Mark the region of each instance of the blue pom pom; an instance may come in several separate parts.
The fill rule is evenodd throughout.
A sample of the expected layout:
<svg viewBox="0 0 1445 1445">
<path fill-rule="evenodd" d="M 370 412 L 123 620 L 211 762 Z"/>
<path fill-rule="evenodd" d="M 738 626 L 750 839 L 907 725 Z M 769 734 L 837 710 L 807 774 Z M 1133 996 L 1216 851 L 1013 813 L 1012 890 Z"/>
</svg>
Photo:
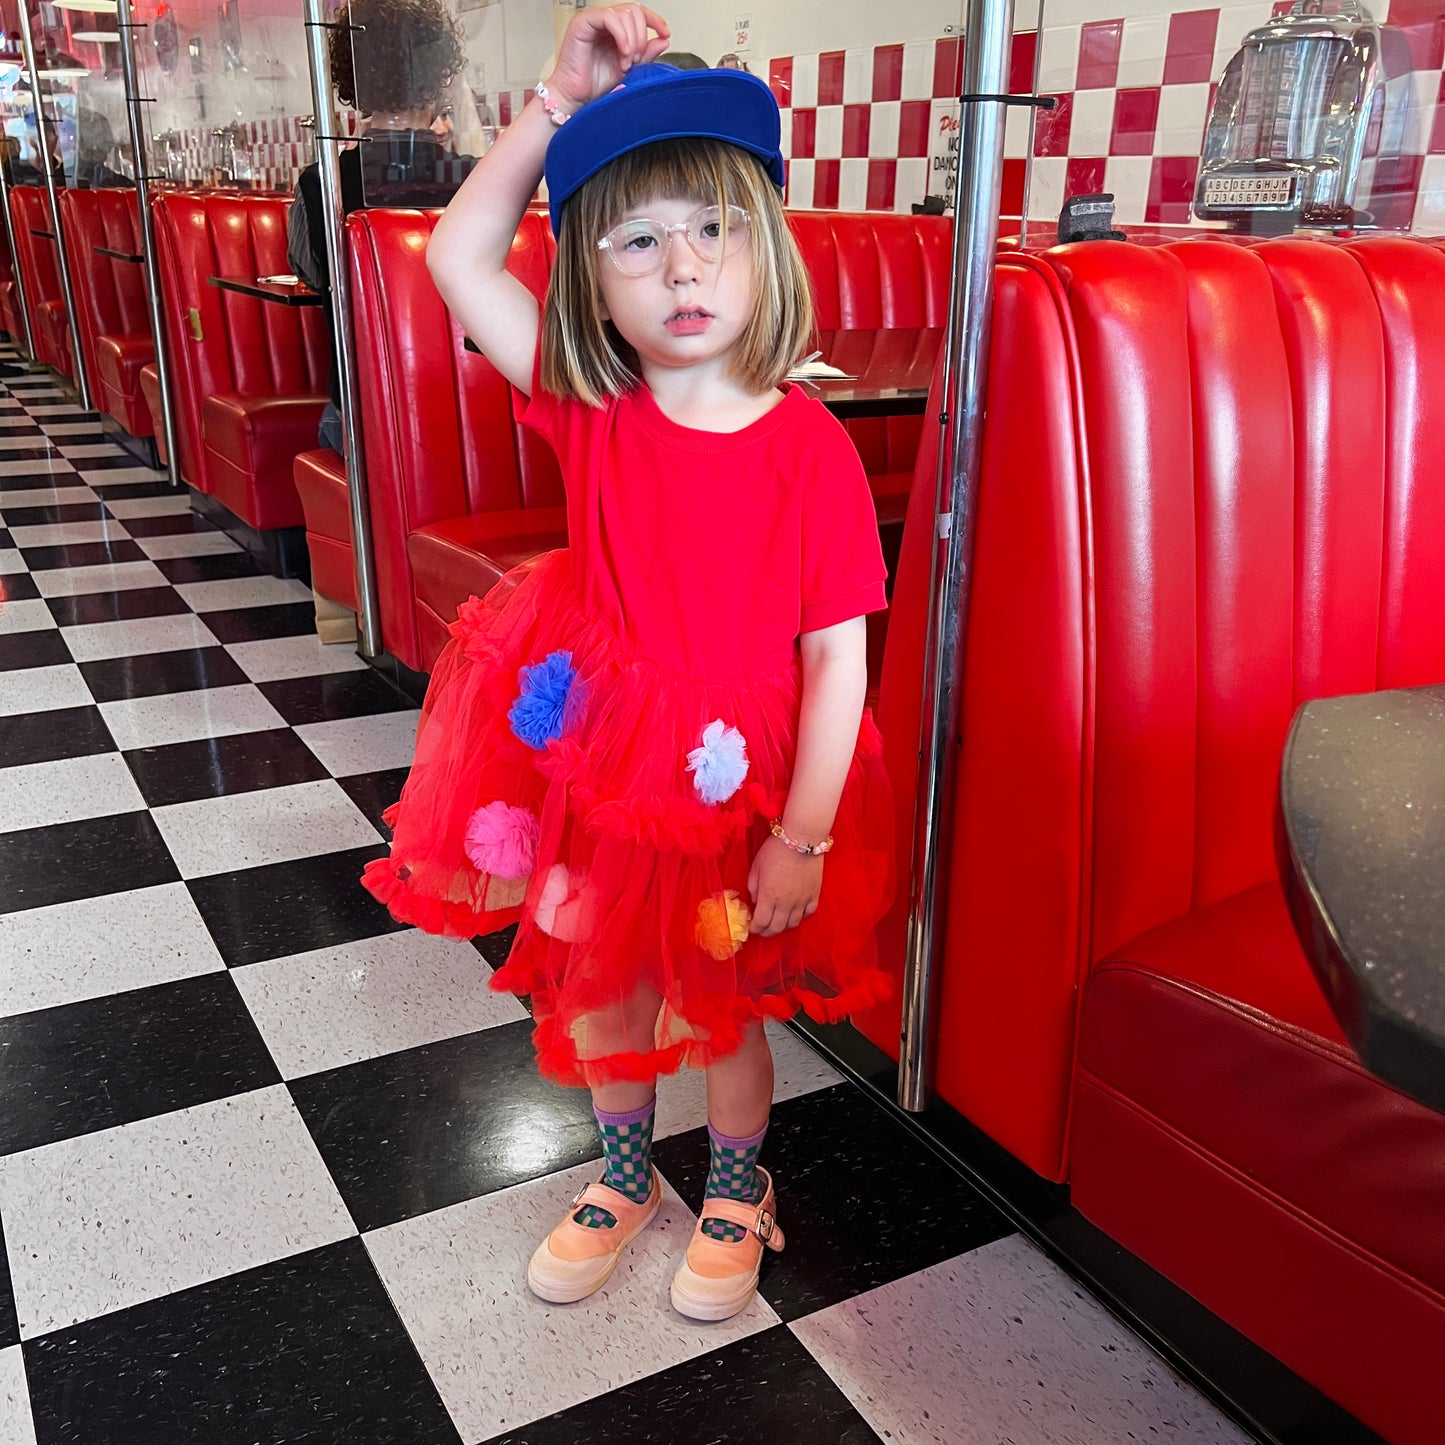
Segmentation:
<svg viewBox="0 0 1445 1445">
<path fill-rule="evenodd" d="M 745 739 L 737 729 L 727 726 L 720 719 L 708 724 L 703 733 L 701 746 L 688 753 L 688 769 L 694 773 L 694 786 L 702 801 L 709 805 L 721 804 L 731 798 L 741 786 L 747 775 L 749 767 Z"/>
<path fill-rule="evenodd" d="M 508 714 L 513 733 L 530 747 L 540 750 L 575 724 L 582 700 L 582 688 L 578 684 L 570 650 L 551 653 L 541 663 L 521 668 L 521 693 Z"/>
</svg>

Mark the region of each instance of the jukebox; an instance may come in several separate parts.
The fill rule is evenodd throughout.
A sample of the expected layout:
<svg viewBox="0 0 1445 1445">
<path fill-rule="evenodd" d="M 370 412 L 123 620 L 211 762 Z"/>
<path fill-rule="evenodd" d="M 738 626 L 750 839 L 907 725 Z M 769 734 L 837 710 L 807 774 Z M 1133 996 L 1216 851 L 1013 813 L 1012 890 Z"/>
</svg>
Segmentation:
<svg viewBox="0 0 1445 1445">
<path fill-rule="evenodd" d="M 1196 216 L 1247 231 L 1286 231 L 1297 227 L 1358 228 L 1374 224 L 1371 204 L 1379 158 L 1399 154 L 1408 108 L 1408 72 L 1388 73 L 1381 28 L 1355 0 L 1299 0 L 1289 12 L 1248 33 L 1224 71 L 1207 126 L 1194 204 Z"/>
</svg>

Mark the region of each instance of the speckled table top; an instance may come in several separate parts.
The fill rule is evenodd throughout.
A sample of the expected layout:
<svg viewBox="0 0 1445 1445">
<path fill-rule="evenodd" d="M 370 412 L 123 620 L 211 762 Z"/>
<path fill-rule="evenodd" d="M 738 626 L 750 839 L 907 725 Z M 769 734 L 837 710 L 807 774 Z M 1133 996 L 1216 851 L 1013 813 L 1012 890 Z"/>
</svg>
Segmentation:
<svg viewBox="0 0 1445 1445">
<path fill-rule="evenodd" d="M 1445 687 L 1425 687 L 1315 700 L 1299 709 L 1286 746 L 1282 774 L 1282 803 L 1295 871 L 1295 914 L 1314 966 L 1337 1017 L 1368 1068 L 1425 1102 L 1445 1111 Z"/>
</svg>

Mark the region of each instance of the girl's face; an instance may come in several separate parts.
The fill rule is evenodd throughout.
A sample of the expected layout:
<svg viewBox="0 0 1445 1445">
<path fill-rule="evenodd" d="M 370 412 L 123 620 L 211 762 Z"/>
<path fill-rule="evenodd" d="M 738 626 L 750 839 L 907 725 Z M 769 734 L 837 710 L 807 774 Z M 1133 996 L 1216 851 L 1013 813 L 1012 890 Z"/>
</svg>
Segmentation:
<svg viewBox="0 0 1445 1445">
<path fill-rule="evenodd" d="M 732 255 L 704 243 L 703 249 L 717 251 L 711 260 L 699 254 L 683 229 L 706 209 L 694 200 L 655 196 L 625 213 L 609 236 L 617 240 L 619 229 L 636 220 L 649 220 L 671 229 L 657 251 L 655 241 L 633 241 L 658 261 L 656 269 L 644 275 L 628 275 L 600 249 L 596 261 L 605 314 L 637 354 L 644 367 L 687 368 L 710 364 L 722 369 L 731 350 L 752 317 L 754 305 L 754 269 L 745 223 L 731 225 Z"/>
</svg>

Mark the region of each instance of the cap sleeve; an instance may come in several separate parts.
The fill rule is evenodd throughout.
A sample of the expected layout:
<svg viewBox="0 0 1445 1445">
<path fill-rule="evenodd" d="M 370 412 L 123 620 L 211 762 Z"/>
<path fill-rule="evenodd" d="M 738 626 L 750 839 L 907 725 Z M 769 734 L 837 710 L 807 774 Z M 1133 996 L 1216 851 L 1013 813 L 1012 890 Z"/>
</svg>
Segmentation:
<svg viewBox="0 0 1445 1445">
<path fill-rule="evenodd" d="M 873 500 L 862 464 L 847 434 L 834 419 L 823 412 L 815 444 L 807 447 L 802 498 L 802 599 L 800 633 L 820 630 L 887 607 L 885 585 L 886 573 Z"/>
<path fill-rule="evenodd" d="M 543 388 L 541 380 L 542 347 L 541 340 L 541 328 L 539 325 L 537 344 L 534 355 L 530 396 L 524 399 L 517 395 L 525 403 L 517 411 L 518 420 L 555 445 L 556 420 L 559 407 L 559 399 Z"/>
</svg>

